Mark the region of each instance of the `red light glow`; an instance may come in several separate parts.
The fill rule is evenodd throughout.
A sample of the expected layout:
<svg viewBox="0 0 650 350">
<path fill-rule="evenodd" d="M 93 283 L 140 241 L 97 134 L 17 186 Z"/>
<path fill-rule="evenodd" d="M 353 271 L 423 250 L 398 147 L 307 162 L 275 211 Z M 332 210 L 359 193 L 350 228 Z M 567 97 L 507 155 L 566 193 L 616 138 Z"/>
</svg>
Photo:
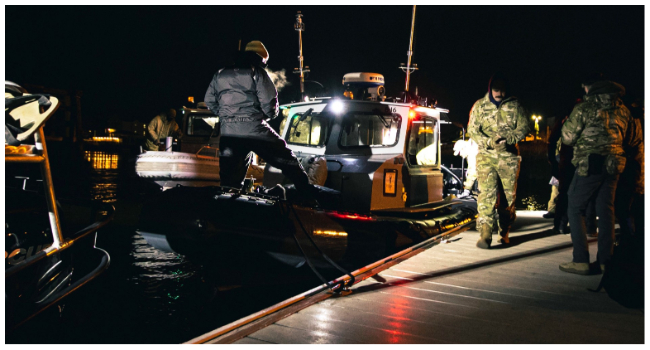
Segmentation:
<svg viewBox="0 0 650 350">
<path fill-rule="evenodd" d="M 411 118 L 411 119 L 415 117 L 416 113 L 412 110 L 410 110 L 408 116 L 409 114 L 409 118 Z"/>
<path fill-rule="evenodd" d="M 331 216 L 342 219 L 359 220 L 367 221 L 371 221 L 376 220 L 371 217 L 362 215 L 352 214 L 346 214 L 334 212 L 330 212 L 332 213 L 327 213 Z"/>
</svg>

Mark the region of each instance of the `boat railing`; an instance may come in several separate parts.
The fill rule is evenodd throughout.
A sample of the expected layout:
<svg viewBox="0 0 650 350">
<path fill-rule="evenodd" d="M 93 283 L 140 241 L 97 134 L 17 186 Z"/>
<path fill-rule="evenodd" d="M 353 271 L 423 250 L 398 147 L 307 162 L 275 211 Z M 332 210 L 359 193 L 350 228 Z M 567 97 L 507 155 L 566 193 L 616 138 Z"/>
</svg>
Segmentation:
<svg viewBox="0 0 650 350">
<path fill-rule="evenodd" d="M 50 246 L 26 259 L 5 271 L 5 278 L 6 278 L 47 256 L 55 254 L 66 249 L 80 239 L 106 225 L 113 217 L 115 208 L 111 206 L 111 212 L 102 220 L 94 223 L 83 229 L 66 239 L 64 239 L 61 228 L 60 216 L 58 208 L 56 204 L 56 199 L 47 147 L 43 130 L 43 126 L 41 126 L 34 135 L 35 145 L 24 145 L 15 146 L 5 145 L 5 163 L 24 163 L 39 164 L 41 169 L 50 226 L 53 242 Z"/>
</svg>

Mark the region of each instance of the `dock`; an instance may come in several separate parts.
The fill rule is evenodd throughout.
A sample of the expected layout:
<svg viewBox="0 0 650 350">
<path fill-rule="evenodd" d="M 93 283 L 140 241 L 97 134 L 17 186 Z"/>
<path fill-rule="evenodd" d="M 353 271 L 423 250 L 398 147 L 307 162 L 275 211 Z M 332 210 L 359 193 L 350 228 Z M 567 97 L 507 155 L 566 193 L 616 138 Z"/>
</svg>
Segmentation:
<svg viewBox="0 0 650 350">
<path fill-rule="evenodd" d="M 501 245 L 494 236 L 492 249 L 485 250 L 475 247 L 479 232 L 469 230 L 383 271 L 375 278 L 370 278 L 352 286 L 351 293 L 334 294 L 327 291 L 302 295 L 193 339 L 187 343 L 286 344 L 351 344 L 355 343 L 372 344 L 450 343 L 456 344 L 529 343 L 644 343 L 644 314 L 642 310 L 625 308 L 610 298 L 605 291 L 595 292 L 602 275 L 581 276 L 560 271 L 558 265 L 573 258 L 570 235 L 554 234 L 551 221 L 540 217 L 544 212 L 520 211 L 511 233 L 510 246 Z M 595 260 L 597 248 L 596 238 L 589 238 L 591 261 Z"/>
</svg>

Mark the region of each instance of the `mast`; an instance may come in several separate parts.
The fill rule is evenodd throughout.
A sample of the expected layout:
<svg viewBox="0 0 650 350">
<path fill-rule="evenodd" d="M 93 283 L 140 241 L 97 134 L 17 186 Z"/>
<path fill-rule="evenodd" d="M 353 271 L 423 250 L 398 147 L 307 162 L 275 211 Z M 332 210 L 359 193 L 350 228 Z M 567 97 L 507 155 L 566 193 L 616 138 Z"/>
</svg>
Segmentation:
<svg viewBox="0 0 650 350">
<path fill-rule="evenodd" d="M 411 66 L 411 62 L 413 53 L 413 47 L 414 27 L 415 19 L 416 5 L 413 5 L 412 14 L 411 30 L 410 35 L 410 40 L 409 49 L 407 53 L 407 63 L 405 67 L 403 66 L 399 67 L 406 73 L 406 78 L 405 91 L 408 92 L 409 90 L 410 76 L 411 72 L 413 72 L 418 69 L 416 63 Z"/>
<path fill-rule="evenodd" d="M 294 73 L 300 74 L 300 82 L 301 100 L 305 98 L 305 91 L 304 87 L 305 77 L 305 73 L 309 73 L 309 67 L 304 67 L 304 59 L 302 51 L 302 33 L 305 29 L 305 25 L 302 20 L 303 16 L 299 10 L 296 16 L 296 22 L 294 25 L 294 29 L 299 32 L 299 54 L 298 58 L 300 67 L 294 69 Z"/>
</svg>

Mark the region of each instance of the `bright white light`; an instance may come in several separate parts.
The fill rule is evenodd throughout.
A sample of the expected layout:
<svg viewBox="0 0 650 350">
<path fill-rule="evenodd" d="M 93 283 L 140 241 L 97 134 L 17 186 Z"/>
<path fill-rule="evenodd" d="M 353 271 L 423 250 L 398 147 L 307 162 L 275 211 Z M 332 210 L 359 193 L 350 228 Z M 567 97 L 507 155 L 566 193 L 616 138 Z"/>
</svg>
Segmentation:
<svg viewBox="0 0 650 350">
<path fill-rule="evenodd" d="M 309 97 L 307 96 L 305 96 L 304 99 L 305 102 L 309 102 Z"/>
<path fill-rule="evenodd" d="M 331 107 L 332 112 L 339 114 L 343 112 L 344 107 L 343 102 L 339 100 L 336 100 L 332 102 Z"/>
</svg>

